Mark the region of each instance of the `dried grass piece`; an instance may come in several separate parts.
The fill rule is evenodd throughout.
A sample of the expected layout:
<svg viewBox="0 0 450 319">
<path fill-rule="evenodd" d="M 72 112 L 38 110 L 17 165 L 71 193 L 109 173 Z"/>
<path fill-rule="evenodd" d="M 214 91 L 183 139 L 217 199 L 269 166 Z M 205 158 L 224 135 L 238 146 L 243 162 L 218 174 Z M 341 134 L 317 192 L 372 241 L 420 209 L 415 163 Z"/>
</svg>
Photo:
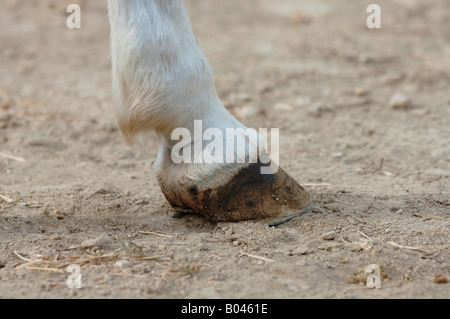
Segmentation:
<svg viewBox="0 0 450 319">
<path fill-rule="evenodd" d="M 167 234 L 157 232 L 153 232 L 139 231 L 140 234 L 149 235 L 153 235 L 163 237 L 170 238 L 174 238 L 174 236 Z"/>
<path fill-rule="evenodd" d="M 433 219 L 444 220 L 445 220 L 445 218 L 438 216 L 432 215 L 428 215 L 426 216 Z"/>
<path fill-rule="evenodd" d="M 274 262 L 276 261 L 269 258 L 264 257 L 250 254 L 244 252 L 240 252 L 241 255 L 244 255 L 248 257 L 256 259 L 265 261 L 266 262 Z"/>
<path fill-rule="evenodd" d="M 29 262 L 32 262 L 32 260 L 24 257 L 19 254 L 15 251 L 13 251 L 14 254 L 22 260 Z"/>
<path fill-rule="evenodd" d="M 13 199 L 1 194 L 0 195 L 0 199 L 7 202 L 7 203 L 11 203 L 15 201 Z"/>
<path fill-rule="evenodd" d="M 18 157 L 11 155 L 6 154 L 4 153 L 0 153 L 0 158 L 4 158 L 9 159 L 20 162 L 24 163 L 25 162 L 27 161 L 24 158 Z"/>
<path fill-rule="evenodd" d="M 405 249 L 417 251 L 426 253 L 428 252 L 419 247 L 415 247 L 407 246 L 400 245 L 394 242 L 391 241 L 387 243 L 393 246 L 401 249 Z"/>
</svg>

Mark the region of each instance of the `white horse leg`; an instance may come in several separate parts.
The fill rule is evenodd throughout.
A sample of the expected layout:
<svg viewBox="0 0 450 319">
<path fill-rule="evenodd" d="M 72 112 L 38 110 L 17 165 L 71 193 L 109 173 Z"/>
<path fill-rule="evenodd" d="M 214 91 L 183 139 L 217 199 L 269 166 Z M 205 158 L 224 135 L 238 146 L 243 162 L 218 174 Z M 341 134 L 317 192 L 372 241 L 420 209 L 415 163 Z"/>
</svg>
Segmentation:
<svg viewBox="0 0 450 319">
<path fill-rule="evenodd" d="M 251 219 L 282 218 L 304 210 L 310 205 L 310 197 L 303 188 L 281 169 L 271 174 L 261 174 L 262 162 L 250 163 L 209 163 L 201 153 L 196 152 L 195 143 L 205 146 L 202 136 L 196 136 L 194 121 L 202 120 L 202 132 L 210 128 L 217 128 L 222 134 L 225 143 L 226 128 L 248 129 L 226 110 L 215 92 L 213 76 L 209 63 L 200 48 L 192 31 L 183 0 L 108 0 L 109 14 L 111 29 L 111 54 L 113 70 L 113 90 L 119 125 L 125 137 L 131 142 L 137 137 L 149 131 L 155 131 L 160 141 L 160 150 L 153 165 L 162 191 L 171 204 L 182 209 L 191 209 L 214 221 L 233 221 Z M 192 138 L 187 144 L 194 149 L 194 163 L 174 163 L 172 151 L 179 141 L 172 139 L 172 134 L 176 128 L 186 128 Z M 233 147 L 233 154 L 242 157 L 259 156 L 258 145 L 244 139 L 245 154 L 237 154 L 239 146 Z"/>
</svg>

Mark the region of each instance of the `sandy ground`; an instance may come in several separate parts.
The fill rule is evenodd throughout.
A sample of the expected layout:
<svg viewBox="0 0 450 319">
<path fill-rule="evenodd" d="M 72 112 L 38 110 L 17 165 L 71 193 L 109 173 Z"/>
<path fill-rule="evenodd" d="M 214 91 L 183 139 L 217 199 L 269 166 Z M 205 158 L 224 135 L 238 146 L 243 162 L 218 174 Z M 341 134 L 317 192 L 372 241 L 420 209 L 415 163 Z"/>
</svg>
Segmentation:
<svg viewBox="0 0 450 319">
<path fill-rule="evenodd" d="M 366 27 L 368 1 L 340 0 L 186 1 L 193 28 L 215 74 L 217 92 L 228 109 L 250 127 L 280 127 L 281 143 L 281 166 L 309 189 L 318 210 L 273 229 L 255 221 L 217 225 L 194 215 L 172 220 L 167 214 L 169 208 L 149 167 L 157 152 L 157 142 L 151 139 L 148 150 L 138 151 L 127 145 L 117 128 L 111 99 L 108 27 L 106 1 L 82 1 L 82 29 L 72 31 L 66 27 L 68 1 L 1 0 L 0 9 L 0 193 L 14 201 L 0 200 L 0 298 L 431 298 L 449 298 L 450 284 L 440 283 L 450 278 L 449 228 L 450 126 L 450 3 L 445 0 L 417 0 L 377 1 L 382 9 L 382 29 L 371 30 Z M 381 266 L 382 289 L 367 289 L 364 268 L 372 263 Z M 82 289 L 67 289 L 69 264 L 80 264 Z M 407 96 L 413 102 L 405 108 L 393 108 L 388 102 L 396 92 Z M 88 242 L 102 235 L 104 240 Z M 118 267 L 117 260 L 128 260 Z"/>
</svg>

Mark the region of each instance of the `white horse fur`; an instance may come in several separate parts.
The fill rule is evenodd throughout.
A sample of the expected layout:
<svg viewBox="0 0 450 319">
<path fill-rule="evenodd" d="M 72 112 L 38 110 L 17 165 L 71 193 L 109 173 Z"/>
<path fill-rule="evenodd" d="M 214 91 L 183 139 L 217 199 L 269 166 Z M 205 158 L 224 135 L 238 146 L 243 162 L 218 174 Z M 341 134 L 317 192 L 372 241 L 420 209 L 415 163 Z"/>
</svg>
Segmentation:
<svg viewBox="0 0 450 319">
<path fill-rule="evenodd" d="M 250 164 L 201 164 L 189 163 L 175 164 L 171 159 L 171 150 L 179 142 L 172 139 L 172 132 L 177 128 L 187 128 L 194 138 L 190 143 L 202 138 L 194 135 L 194 120 L 202 120 L 203 130 L 210 128 L 219 128 L 225 134 L 226 128 L 247 128 L 231 115 L 224 107 L 216 93 L 211 68 L 192 31 L 183 0 L 108 0 L 109 17 L 111 29 L 111 48 L 113 91 L 119 126 L 125 137 L 130 142 L 150 131 L 155 131 L 161 144 L 157 157 L 152 166 L 155 172 L 163 192 L 172 205 L 201 212 L 205 216 L 215 220 L 238 220 L 278 216 L 279 212 L 263 212 L 259 215 L 239 217 L 239 203 L 234 204 L 225 211 L 209 216 L 207 211 L 213 209 L 210 202 L 206 203 L 202 192 L 207 190 L 208 195 L 231 181 Z M 244 143 L 247 150 L 245 156 L 258 152 L 258 146 L 245 139 L 237 139 Z M 297 210 L 304 207 L 309 198 L 297 206 Z M 196 157 L 205 155 L 194 153 Z M 268 183 L 260 180 L 259 183 Z"/>
</svg>

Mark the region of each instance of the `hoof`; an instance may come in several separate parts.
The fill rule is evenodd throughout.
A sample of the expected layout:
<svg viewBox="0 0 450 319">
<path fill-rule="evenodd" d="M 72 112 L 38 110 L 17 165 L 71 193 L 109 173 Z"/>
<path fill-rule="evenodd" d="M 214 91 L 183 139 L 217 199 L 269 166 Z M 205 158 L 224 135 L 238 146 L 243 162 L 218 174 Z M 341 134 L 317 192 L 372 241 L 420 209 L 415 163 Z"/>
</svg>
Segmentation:
<svg viewBox="0 0 450 319">
<path fill-rule="evenodd" d="M 213 221 L 220 222 L 231 222 L 247 220 L 266 220 L 270 226 L 275 226 L 286 222 L 311 210 L 312 206 L 310 197 L 306 190 L 281 168 L 274 174 L 261 174 L 262 163 L 258 162 L 246 166 L 234 171 L 228 177 L 226 169 L 200 181 L 195 181 L 184 179 L 177 185 L 167 184 L 163 178 L 158 179 L 163 193 L 172 205 L 186 209 L 190 209 Z"/>
</svg>

